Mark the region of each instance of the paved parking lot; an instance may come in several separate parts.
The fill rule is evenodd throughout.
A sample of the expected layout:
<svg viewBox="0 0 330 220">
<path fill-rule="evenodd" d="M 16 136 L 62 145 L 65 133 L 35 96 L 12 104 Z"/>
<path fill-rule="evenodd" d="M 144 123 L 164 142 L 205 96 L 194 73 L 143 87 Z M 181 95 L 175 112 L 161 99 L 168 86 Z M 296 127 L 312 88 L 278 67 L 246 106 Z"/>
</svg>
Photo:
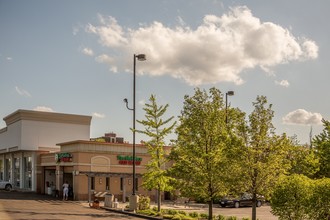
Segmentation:
<svg viewBox="0 0 330 220">
<path fill-rule="evenodd" d="M 102 209 L 94 209 L 89 207 L 87 202 L 73 201 L 63 201 L 50 196 L 24 192 L 9 192 L 0 190 L 0 220 L 13 220 L 24 219 L 30 220 L 34 219 L 55 220 L 64 220 L 68 219 L 72 220 L 79 219 L 79 220 L 96 219 L 100 220 L 107 219 L 128 219 L 137 220 L 142 218 L 138 218 L 122 214 L 112 212 Z"/>
<path fill-rule="evenodd" d="M 141 218 L 131 216 L 102 209 L 91 209 L 86 201 L 63 201 L 54 197 L 26 192 L 9 192 L 0 190 L 0 220 L 34 219 L 45 219 L 49 220 L 54 219 L 60 220 L 73 219 L 85 220 L 90 219 L 126 219 L 137 220 Z M 251 217 L 252 209 L 251 207 L 243 208 L 220 208 L 218 205 L 214 205 L 213 214 L 216 215 L 220 214 L 226 216 L 235 216 L 240 218 L 245 217 Z M 187 212 L 192 212 L 207 213 L 208 210 L 207 206 L 203 207 L 199 206 L 184 207 L 184 205 L 174 205 L 170 203 L 164 203 L 161 208 L 169 208 L 179 210 L 183 210 Z M 269 206 L 263 206 L 257 209 L 257 218 L 260 220 L 278 220 L 278 218 L 272 215 L 270 211 L 271 210 Z M 127 204 L 120 204 L 121 208 Z"/>
</svg>

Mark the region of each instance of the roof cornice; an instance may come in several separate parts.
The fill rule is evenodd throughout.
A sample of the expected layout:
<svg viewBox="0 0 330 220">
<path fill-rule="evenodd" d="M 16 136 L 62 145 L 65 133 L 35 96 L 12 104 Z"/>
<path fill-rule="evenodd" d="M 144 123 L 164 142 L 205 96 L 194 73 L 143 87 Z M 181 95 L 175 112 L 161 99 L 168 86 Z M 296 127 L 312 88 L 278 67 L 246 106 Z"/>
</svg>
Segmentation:
<svg viewBox="0 0 330 220">
<path fill-rule="evenodd" d="M 86 125 L 90 125 L 91 123 L 92 116 L 80 115 L 69 114 L 50 112 L 46 112 L 29 110 L 25 110 L 19 109 L 11 114 L 3 118 L 3 119 L 6 123 L 7 126 L 21 120 L 37 121 L 50 122 L 62 123 L 75 124 Z"/>
</svg>

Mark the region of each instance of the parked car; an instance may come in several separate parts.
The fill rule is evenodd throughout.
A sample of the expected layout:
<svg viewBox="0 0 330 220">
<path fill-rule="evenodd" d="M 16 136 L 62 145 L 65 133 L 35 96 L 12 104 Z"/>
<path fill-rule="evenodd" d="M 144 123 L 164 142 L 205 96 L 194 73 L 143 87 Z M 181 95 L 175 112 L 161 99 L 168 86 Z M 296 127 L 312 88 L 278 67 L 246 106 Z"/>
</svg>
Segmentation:
<svg viewBox="0 0 330 220">
<path fill-rule="evenodd" d="M 4 189 L 8 191 L 10 191 L 12 188 L 12 184 L 10 182 L 6 181 L 0 180 L 0 189 Z"/>
<path fill-rule="evenodd" d="M 224 198 L 220 200 L 220 206 L 223 207 L 233 207 L 237 208 L 245 206 L 251 206 L 253 205 L 252 200 L 252 194 L 248 193 L 243 193 L 242 195 L 237 197 L 231 196 L 224 197 Z M 263 196 L 259 196 L 257 197 L 256 206 L 258 207 L 262 206 L 262 205 L 264 202 L 265 201 Z"/>
</svg>

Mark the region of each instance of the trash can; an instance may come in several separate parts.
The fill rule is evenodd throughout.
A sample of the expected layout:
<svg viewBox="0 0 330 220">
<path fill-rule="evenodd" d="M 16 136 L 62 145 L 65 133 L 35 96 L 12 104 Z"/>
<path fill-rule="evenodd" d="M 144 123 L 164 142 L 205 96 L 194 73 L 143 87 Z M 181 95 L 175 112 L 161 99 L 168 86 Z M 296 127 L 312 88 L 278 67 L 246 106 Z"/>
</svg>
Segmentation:
<svg viewBox="0 0 330 220">
<path fill-rule="evenodd" d="M 108 207 L 111 208 L 113 207 L 114 195 L 112 194 L 106 194 L 105 197 L 104 203 L 104 207 Z"/>
</svg>

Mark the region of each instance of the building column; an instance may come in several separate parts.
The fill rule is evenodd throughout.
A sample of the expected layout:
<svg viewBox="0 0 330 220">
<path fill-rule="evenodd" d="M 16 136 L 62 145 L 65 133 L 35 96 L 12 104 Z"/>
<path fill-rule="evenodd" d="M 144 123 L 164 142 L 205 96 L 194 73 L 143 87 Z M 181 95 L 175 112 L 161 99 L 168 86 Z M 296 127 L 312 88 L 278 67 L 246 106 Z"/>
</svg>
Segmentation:
<svg viewBox="0 0 330 220">
<path fill-rule="evenodd" d="M 58 165 L 57 164 L 55 173 L 56 177 L 56 188 L 59 192 L 59 193 L 60 198 L 63 193 L 62 187 L 63 183 L 63 170 L 61 166 Z"/>
</svg>

